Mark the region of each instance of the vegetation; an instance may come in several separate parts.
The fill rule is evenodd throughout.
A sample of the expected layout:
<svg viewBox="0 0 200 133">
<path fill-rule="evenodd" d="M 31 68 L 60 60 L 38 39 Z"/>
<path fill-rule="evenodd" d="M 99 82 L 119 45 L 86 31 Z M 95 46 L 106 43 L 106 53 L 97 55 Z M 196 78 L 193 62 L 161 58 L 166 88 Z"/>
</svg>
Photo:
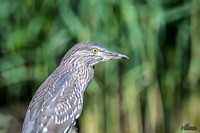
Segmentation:
<svg viewBox="0 0 200 133">
<path fill-rule="evenodd" d="M 93 41 L 98 43 L 110 50 L 122 53 L 129 56 L 129 60 L 115 61 L 100 64 L 95 67 L 95 76 L 84 97 L 84 108 L 78 123 L 80 133 L 147 133 L 182 132 L 181 127 L 188 123 L 200 130 L 200 114 L 199 110 L 200 104 L 200 59 L 200 0 L 194 0 L 100 0 L 42 0 L 1 0 L 0 3 L 0 110 L 0 132 L 17 132 L 13 128 L 21 132 L 21 125 L 16 126 L 18 122 L 23 123 L 24 114 L 31 99 L 37 89 L 56 67 L 65 53 L 76 43 L 82 41 Z"/>
</svg>

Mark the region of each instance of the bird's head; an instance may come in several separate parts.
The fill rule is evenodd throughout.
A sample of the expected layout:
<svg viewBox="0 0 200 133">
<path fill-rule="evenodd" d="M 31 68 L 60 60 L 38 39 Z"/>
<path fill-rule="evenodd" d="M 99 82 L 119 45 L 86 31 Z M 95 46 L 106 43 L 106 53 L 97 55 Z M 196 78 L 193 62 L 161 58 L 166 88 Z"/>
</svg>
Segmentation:
<svg viewBox="0 0 200 133">
<path fill-rule="evenodd" d="M 66 61 L 71 63 L 76 62 L 83 65 L 85 64 L 89 66 L 93 66 L 102 61 L 106 61 L 114 59 L 128 59 L 128 57 L 122 54 L 121 54 L 114 52 L 109 51 L 106 49 L 93 42 L 81 42 L 72 47 L 67 53 L 62 60 L 61 63 Z"/>
</svg>

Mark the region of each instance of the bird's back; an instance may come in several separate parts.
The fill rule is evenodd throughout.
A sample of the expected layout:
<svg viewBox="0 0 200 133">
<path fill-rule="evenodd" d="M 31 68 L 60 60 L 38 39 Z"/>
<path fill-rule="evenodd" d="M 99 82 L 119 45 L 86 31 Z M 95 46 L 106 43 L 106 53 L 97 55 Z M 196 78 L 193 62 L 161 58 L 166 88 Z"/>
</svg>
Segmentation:
<svg viewBox="0 0 200 133">
<path fill-rule="evenodd" d="M 59 66 L 46 80 L 40 87 L 35 94 L 28 108 L 25 119 L 23 127 L 23 133 L 42 133 L 40 132 L 57 133 L 66 132 L 66 133 L 70 132 L 74 132 L 73 128 L 75 124 L 75 121 L 79 116 L 82 110 L 83 99 L 83 95 L 81 91 L 80 92 L 80 87 L 87 87 L 87 85 L 83 86 L 80 86 L 79 82 L 77 82 L 78 78 L 76 78 L 76 76 L 75 72 L 72 73 L 71 69 L 67 68 L 62 67 L 64 66 Z"/>
</svg>

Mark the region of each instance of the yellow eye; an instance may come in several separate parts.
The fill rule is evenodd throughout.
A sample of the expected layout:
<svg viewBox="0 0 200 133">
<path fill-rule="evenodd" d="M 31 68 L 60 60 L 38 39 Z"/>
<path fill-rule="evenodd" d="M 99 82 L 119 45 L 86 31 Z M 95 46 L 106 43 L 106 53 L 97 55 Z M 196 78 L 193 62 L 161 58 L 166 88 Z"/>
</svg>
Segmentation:
<svg viewBox="0 0 200 133">
<path fill-rule="evenodd" d="M 93 51 L 92 52 L 95 54 L 96 54 L 100 51 L 99 50 L 95 48 L 91 50 Z"/>
</svg>

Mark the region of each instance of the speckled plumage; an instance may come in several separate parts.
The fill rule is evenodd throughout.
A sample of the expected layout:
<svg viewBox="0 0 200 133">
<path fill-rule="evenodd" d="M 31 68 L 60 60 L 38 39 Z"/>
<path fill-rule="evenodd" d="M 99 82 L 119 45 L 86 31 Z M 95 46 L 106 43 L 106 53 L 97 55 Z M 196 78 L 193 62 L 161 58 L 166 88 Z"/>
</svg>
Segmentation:
<svg viewBox="0 0 200 133">
<path fill-rule="evenodd" d="M 101 47 L 95 43 L 91 42 L 83 42 L 76 45 L 69 50 L 63 58 L 61 62 L 54 72 L 51 74 L 39 88 L 32 99 L 27 111 L 24 122 L 23 127 L 23 133 L 76 133 L 75 123 L 76 119 L 80 116 L 82 110 L 83 102 L 83 96 L 86 89 L 89 84 L 93 78 L 94 72 L 93 66 L 101 61 L 105 61 L 116 58 L 116 59 L 127 58 L 126 56 L 117 53 L 113 53 Z M 105 55 L 97 53 L 92 50 L 97 50 L 102 53 L 106 53 Z"/>
</svg>

